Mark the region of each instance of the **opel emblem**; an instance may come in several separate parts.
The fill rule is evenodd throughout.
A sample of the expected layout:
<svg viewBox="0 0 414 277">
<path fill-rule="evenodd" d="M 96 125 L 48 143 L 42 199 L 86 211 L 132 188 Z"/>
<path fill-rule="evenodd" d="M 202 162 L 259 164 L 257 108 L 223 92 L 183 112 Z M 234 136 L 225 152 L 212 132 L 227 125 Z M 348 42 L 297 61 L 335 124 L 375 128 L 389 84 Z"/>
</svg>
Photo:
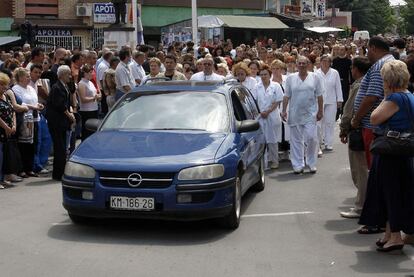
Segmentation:
<svg viewBox="0 0 414 277">
<path fill-rule="evenodd" d="M 133 187 L 137 187 L 141 184 L 143 180 L 141 175 L 137 173 L 133 173 L 128 176 L 127 181 L 129 185 L 129 186 Z"/>
</svg>

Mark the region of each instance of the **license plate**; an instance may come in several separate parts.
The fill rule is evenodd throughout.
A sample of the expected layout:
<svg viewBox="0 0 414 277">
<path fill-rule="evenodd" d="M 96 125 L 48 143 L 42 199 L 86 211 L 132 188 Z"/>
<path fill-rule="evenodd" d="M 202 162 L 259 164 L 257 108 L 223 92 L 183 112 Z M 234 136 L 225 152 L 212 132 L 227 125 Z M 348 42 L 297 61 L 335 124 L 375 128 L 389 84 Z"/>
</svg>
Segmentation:
<svg viewBox="0 0 414 277">
<path fill-rule="evenodd" d="M 125 210 L 146 210 L 146 211 L 155 209 L 155 202 L 154 198 L 137 197 L 131 198 L 132 197 L 111 196 L 110 199 L 110 208 L 114 209 Z"/>
</svg>

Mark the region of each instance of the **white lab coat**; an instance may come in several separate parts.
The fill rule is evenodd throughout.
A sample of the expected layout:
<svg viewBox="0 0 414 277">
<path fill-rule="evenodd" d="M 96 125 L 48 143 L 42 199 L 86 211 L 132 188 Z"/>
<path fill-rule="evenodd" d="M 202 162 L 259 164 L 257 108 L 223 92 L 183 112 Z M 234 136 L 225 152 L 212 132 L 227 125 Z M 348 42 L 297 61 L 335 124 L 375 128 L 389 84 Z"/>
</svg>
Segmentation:
<svg viewBox="0 0 414 277">
<path fill-rule="evenodd" d="M 283 92 L 281 86 L 277 83 L 271 81 L 269 87 L 265 90 L 263 83 L 257 84 L 254 94 L 259 107 L 260 111 L 264 111 L 269 110 L 273 103 L 277 102 L 281 102 L 283 99 Z M 267 144 L 280 142 L 282 138 L 281 125 L 281 120 L 279 106 L 274 111 L 269 114 L 267 118 L 262 118 L 260 115 L 258 119 L 264 134 L 265 138 Z"/>
</svg>

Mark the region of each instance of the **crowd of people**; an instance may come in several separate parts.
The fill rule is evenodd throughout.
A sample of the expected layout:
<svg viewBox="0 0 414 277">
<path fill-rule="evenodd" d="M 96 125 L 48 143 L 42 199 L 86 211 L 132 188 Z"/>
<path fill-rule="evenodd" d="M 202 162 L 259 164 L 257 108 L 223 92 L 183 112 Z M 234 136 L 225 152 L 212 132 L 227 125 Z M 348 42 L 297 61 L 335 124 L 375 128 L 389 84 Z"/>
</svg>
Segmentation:
<svg viewBox="0 0 414 277">
<path fill-rule="evenodd" d="M 119 51 L 105 48 L 100 51 L 58 48 L 48 54 L 40 47 L 31 48 L 27 45 L 1 54 L 0 77 L 0 189 L 27 178 L 49 173 L 46 168 L 49 156 L 53 150 L 53 179 L 61 180 L 67 158 L 74 150 L 78 139 L 84 140 L 91 135 L 85 124 L 87 120 L 104 116 L 124 94 L 141 85 L 157 80 L 221 81 L 227 79 L 235 79 L 247 88 L 255 99 L 260 111 L 259 121 L 267 143 L 266 168 L 277 169 L 281 159 L 290 159 L 295 174 L 301 174 L 308 168 L 310 173 L 317 173 L 317 161 L 324 151 L 333 151 L 335 128 L 340 117 L 340 140 L 348 144 L 352 179 L 357 189 L 356 206 L 340 214 L 348 219 L 360 217 L 361 233 L 381 232 L 386 227 L 385 236 L 377 242 L 379 251 L 389 251 L 401 248 L 404 244 L 400 231 L 414 235 L 414 174 L 412 158 L 403 159 L 377 156 L 370 153 L 369 147 L 376 135 L 374 130 L 379 129 L 387 122 L 401 132 L 411 128 L 412 119 L 398 95 L 414 88 L 414 39 L 410 37 L 391 40 L 378 36 L 365 40 L 340 39 L 331 36 L 317 39 L 306 38 L 298 44 L 285 41 L 278 44 L 271 39 L 255 40 L 252 45 L 242 44 L 234 48 L 232 41 L 203 41 L 196 48 L 192 42 L 185 43 L 177 42 L 167 47 L 141 45 L 133 49 L 126 45 Z M 407 93 L 410 106 L 414 106 L 414 97 Z"/>
</svg>

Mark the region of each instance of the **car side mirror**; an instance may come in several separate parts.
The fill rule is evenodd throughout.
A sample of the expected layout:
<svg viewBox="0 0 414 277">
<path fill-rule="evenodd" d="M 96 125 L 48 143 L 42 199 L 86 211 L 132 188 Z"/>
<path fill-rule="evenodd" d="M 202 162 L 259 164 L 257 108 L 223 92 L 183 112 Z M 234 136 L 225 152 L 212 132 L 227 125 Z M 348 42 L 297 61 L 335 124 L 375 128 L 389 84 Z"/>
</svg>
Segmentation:
<svg viewBox="0 0 414 277">
<path fill-rule="evenodd" d="M 88 131 L 95 132 L 97 131 L 102 122 L 100 119 L 88 119 L 85 124 L 85 127 Z"/>
<path fill-rule="evenodd" d="M 237 122 L 237 132 L 241 133 L 250 132 L 256 131 L 259 130 L 260 126 L 259 122 L 256 120 L 242 120 L 244 121 Z"/>
</svg>

